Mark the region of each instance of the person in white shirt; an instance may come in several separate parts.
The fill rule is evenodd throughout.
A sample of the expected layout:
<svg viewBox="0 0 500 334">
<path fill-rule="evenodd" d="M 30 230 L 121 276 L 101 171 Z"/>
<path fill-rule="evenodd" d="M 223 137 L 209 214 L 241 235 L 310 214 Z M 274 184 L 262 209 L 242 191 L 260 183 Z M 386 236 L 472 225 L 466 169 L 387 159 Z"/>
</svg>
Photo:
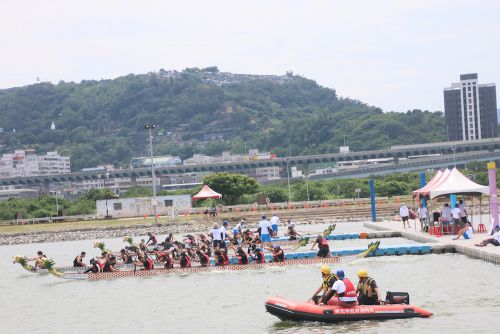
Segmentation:
<svg viewBox="0 0 500 334">
<path fill-rule="evenodd" d="M 452 218 L 455 225 L 454 229 L 455 231 L 456 226 L 460 226 L 461 224 L 460 211 L 459 204 L 457 204 L 456 203 L 455 208 L 454 207 L 451 211 Z"/>
<path fill-rule="evenodd" d="M 278 232 L 279 223 L 280 223 L 279 217 L 275 214 L 274 213 L 270 220 L 270 222 L 273 232 L 273 236 L 277 236 Z"/>
<path fill-rule="evenodd" d="M 270 234 L 269 230 L 271 226 L 269 221 L 267 221 L 265 214 L 264 216 L 263 214 L 262 219 L 259 224 L 259 226 L 261 241 L 263 243 L 270 243 L 271 241 Z"/>
<path fill-rule="evenodd" d="M 222 240 L 221 231 L 216 222 L 215 224 L 214 222 L 213 227 L 209 234 L 212 239 L 213 246 L 214 248 L 221 247 L 222 247 Z"/>
<path fill-rule="evenodd" d="M 357 304 L 357 296 L 356 289 L 354 285 L 350 280 L 346 278 L 343 269 L 338 269 L 337 274 L 338 280 L 336 280 L 330 289 L 323 295 L 322 301 L 319 305 L 327 304 L 330 305 L 338 305 L 346 308 L 354 306 Z"/>
<path fill-rule="evenodd" d="M 427 209 L 428 208 L 423 207 L 423 206 L 421 203 L 417 212 L 418 217 L 420 221 L 421 227 L 421 231 L 425 230 L 424 229 L 424 225 L 428 216 Z"/>
<path fill-rule="evenodd" d="M 440 221 L 443 222 L 449 222 L 452 220 L 451 211 L 451 210 L 448 203 L 445 203 L 441 211 L 441 216 Z"/>
<path fill-rule="evenodd" d="M 462 235 L 464 238 L 465 239 L 471 239 L 473 233 L 473 229 L 470 222 L 467 222 L 465 227 L 464 228 L 459 230 L 458 233 L 458 235 L 452 240 L 458 240 Z"/>
<path fill-rule="evenodd" d="M 500 246 L 500 225 L 495 225 L 493 229 L 493 234 L 491 237 L 484 240 L 480 243 L 479 244 L 475 244 L 475 246 L 482 247 L 483 247 L 491 243 L 492 244 L 495 246 Z"/>
<path fill-rule="evenodd" d="M 410 228 L 409 217 L 409 210 L 405 203 L 403 203 L 400 208 L 399 211 L 399 215 L 401 216 L 403 223 L 403 227 L 406 228 L 406 221 L 408 224 L 408 228 Z"/>
<path fill-rule="evenodd" d="M 241 234 L 242 234 L 243 231 L 244 219 L 241 219 L 239 223 L 234 227 L 233 231 L 234 237 L 236 237 Z"/>
</svg>

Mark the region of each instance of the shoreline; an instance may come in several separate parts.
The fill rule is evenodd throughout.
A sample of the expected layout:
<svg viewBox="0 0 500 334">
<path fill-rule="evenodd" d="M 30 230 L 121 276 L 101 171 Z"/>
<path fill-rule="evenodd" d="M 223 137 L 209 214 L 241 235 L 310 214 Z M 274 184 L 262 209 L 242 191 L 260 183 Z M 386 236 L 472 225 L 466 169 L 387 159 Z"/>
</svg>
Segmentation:
<svg viewBox="0 0 500 334">
<path fill-rule="evenodd" d="M 175 234 L 184 233 L 206 233 L 209 224 L 202 222 L 189 221 L 180 223 L 148 224 L 121 226 L 111 227 L 85 228 L 56 231 L 37 231 L 7 234 L 0 234 L 0 246 L 4 246 L 35 243 L 44 243 L 55 242 L 109 238 L 113 238 L 122 237 L 127 235 L 134 236 L 145 235 L 149 232 L 156 234 L 162 234 L 171 233 Z"/>
<path fill-rule="evenodd" d="M 126 236 L 130 236 L 134 237 L 147 235 L 148 232 L 158 235 L 162 235 L 170 233 L 175 234 L 190 234 L 207 233 L 211 228 L 212 222 L 190 220 L 186 222 L 131 225 L 110 227 L 86 228 L 74 229 L 55 231 L 36 231 L 16 233 L 0 233 L 0 246 L 18 245 L 23 244 L 56 242 L 113 238 L 120 238 Z M 339 223 L 339 219 L 318 219 L 294 221 L 295 225 L 309 225 Z M 247 223 L 246 227 L 252 229 L 256 228 L 256 223 Z M 353 220 L 342 220 L 348 222 L 353 222 Z M 279 225 L 283 226 L 286 224 L 282 223 Z"/>
</svg>

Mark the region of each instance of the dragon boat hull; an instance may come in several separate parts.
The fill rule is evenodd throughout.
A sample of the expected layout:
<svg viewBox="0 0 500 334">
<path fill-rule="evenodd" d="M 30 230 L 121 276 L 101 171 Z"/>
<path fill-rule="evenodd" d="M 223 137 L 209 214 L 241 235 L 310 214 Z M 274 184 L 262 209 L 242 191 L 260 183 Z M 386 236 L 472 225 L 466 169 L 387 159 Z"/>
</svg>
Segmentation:
<svg viewBox="0 0 500 334">
<path fill-rule="evenodd" d="M 341 262 L 339 257 L 329 257 L 327 258 L 319 258 L 303 259 L 289 260 L 282 262 L 267 262 L 262 264 L 252 263 L 245 265 L 237 265 L 215 266 L 204 267 L 198 266 L 187 268 L 161 269 L 143 270 L 135 270 L 125 271 L 109 272 L 91 273 L 85 274 L 82 272 L 73 272 L 63 273 L 62 279 L 74 279 L 79 280 L 83 279 L 94 280 L 105 280 L 129 277 L 146 277 L 166 275 L 176 273 L 190 273 L 208 271 L 246 270 L 251 269 L 257 269 L 269 267 L 281 267 L 295 265 L 320 264 L 332 264 Z"/>
</svg>

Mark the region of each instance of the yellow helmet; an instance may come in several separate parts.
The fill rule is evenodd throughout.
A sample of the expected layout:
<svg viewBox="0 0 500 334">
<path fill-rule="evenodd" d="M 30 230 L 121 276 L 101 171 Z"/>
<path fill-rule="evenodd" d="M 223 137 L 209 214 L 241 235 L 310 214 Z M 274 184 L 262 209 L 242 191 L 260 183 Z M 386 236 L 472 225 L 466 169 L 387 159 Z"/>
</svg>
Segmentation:
<svg viewBox="0 0 500 334">
<path fill-rule="evenodd" d="M 365 270 L 360 270 L 359 272 L 358 270 L 357 276 L 360 278 L 364 278 L 368 277 L 368 272 Z"/>
<path fill-rule="evenodd" d="M 331 274 L 331 270 L 329 266 L 327 265 L 323 265 L 322 264 L 321 269 L 322 274 L 329 275 Z"/>
</svg>

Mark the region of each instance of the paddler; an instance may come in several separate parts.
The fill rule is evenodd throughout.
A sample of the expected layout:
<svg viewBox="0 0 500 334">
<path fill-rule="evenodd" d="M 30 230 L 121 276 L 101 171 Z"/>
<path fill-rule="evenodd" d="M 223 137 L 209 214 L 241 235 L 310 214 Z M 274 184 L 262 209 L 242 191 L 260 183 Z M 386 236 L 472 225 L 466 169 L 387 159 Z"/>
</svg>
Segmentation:
<svg viewBox="0 0 500 334">
<path fill-rule="evenodd" d="M 253 252 L 255 254 L 251 257 L 255 260 L 256 263 L 261 264 L 265 263 L 265 257 L 264 253 L 262 249 L 258 247 L 257 246 Z"/>
<path fill-rule="evenodd" d="M 30 261 L 35 261 L 34 264 L 33 270 L 35 270 L 38 268 L 42 268 L 42 264 L 47 258 L 45 254 L 44 255 L 42 251 L 38 251 L 37 253 L 37 257 L 29 259 L 27 260 Z"/>
<path fill-rule="evenodd" d="M 86 252 L 84 252 L 82 251 L 80 255 L 76 256 L 73 262 L 73 267 L 84 267 L 86 266 L 84 262 L 83 263 L 83 259 L 86 255 Z"/>
<path fill-rule="evenodd" d="M 191 266 L 191 257 L 189 256 L 187 252 L 182 252 L 180 258 L 180 267 L 183 268 L 190 268 Z"/>
<path fill-rule="evenodd" d="M 338 269 L 336 273 L 338 279 L 322 298 L 320 305 L 326 304 L 331 305 L 337 305 L 346 308 L 354 306 L 357 304 L 357 298 L 356 289 L 351 281 L 345 277 L 345 273 L 342 269 Z"/>
<path fill-rule="evenodd" d="M 238 247 L 235 253 L 236 258 L 238 259 L 238 263 L 241 264 L 248 264 L 248 257 L 246 253 L 245 253 L 241 247 Z"/>
<path fill-rule="evenodd" d="M 137 261 L 134 261 L 134 264 L 142 267 L 144 268 L 140 270 L 149 270 L 153 269 L 153 262 L 149 257 L 145 256 L 141 257 L 139 257 Z"/>
<path fill-rule="evenodd" d="M 216 249 L 214 253 L 214 256 L 215 266 L 224 266 L 225 264 L 225 258 L 222 254 L 222 253 L 220 249 Z"/>
<path fill-rule="evenodd" d="M 97 273 L 101 270 L 100 269 L 96 260 L 95 259 L 91 259 L 90 262 L 91 267 L 88 269 L 83 272 L 85 273 Z"/>
<path fill-rule="evenodd" d="M 121 249 L 120 252 L 120 258 L 122 262 L 122 263 L 127 264 L 132 264 L 133 262 L 132 256 L 124 249 Z"/>
<path fill-rule="evenodd" d="M 105 262 L 107 263 L 104 263 L 102 271 L 105 272 L 113 272 L 120 271 L 116 268 L 115 267 L 116 263 L 116 259 L 115 256 L 111 256 L 108 261 Z"/>
<path fill-rule="evenodd" d="M 300 234 L 297 233 L 294 227 L 295 227 L 293 223 L 292 223 L 290 219 L 288 219 L 288 224 L 287 229 L 288 229 L 287 233 L 284 234 L 289 236 L 289 240 L 297 240 L 297 236 L 300 237 L 301 237 Z"/>
<path fill-rule="evenodd" d="M 200 266 L 202 267 L 206 267 L 210 266 L 210 258 L 207 253 L 204 252 L 200 249 L 199 248 L 196 252 L 196 254 L 200 262 Z"/>
<path fill-rule="evenodd" d="M 273 246 L 272 245 L 268 246 L 268 248 L 267 249 L 272 252 L 273 258 L 273 262 L 284 262 L 285 258 L 285 255 L 283 249 L 277 244 Z"/>
<path fill-rule="evenodd" d="M 315 304 L 322 303 L 324 304 L 323 300 L 329 293 L 334 284 L 338 279 L 336 275 L 331 273 L 331 268 L 327 265 L 322 265 L 320 269 L 322 276 L 323 281 L 322 282 L 321 286 L 317 289 L 313 295 L 310 300 L 315 302 Z M 318 296 L 318 294 L 322 291 L 323 291 L 323 295 L 322 296 Z"/>
<path fill-rule="evenodd" d="M 368 272 L 365 270 L 359 270 L 357 276 L 358 274 L 359 281 L 357 286 L 356 291 L 358 295 L 358 301 L 360 305 L 380 305 L 380 299 L 379 294 L 378 287 L 374 279 L 368 276 Z"/>
<path fill-rule="evenodd" d="M 146 241 L 146 245 L 149 245 L 151 242 L 151 246 L 156 246 L 157 244 L 157 237 L 150 232 L 148 234 L 149 238 L 147 242 Z"/>
<path fill-rule="evenodd" d="M 320 235 L 318 235 L 318 236 L 313 244 L 311 248 L 311 251 L 317 244 L 319 249 L 317 256 L 320 257 L 324 258 L 329 257 L 331 256 L 329 247 L 328 240 Z"/>
</svg>

